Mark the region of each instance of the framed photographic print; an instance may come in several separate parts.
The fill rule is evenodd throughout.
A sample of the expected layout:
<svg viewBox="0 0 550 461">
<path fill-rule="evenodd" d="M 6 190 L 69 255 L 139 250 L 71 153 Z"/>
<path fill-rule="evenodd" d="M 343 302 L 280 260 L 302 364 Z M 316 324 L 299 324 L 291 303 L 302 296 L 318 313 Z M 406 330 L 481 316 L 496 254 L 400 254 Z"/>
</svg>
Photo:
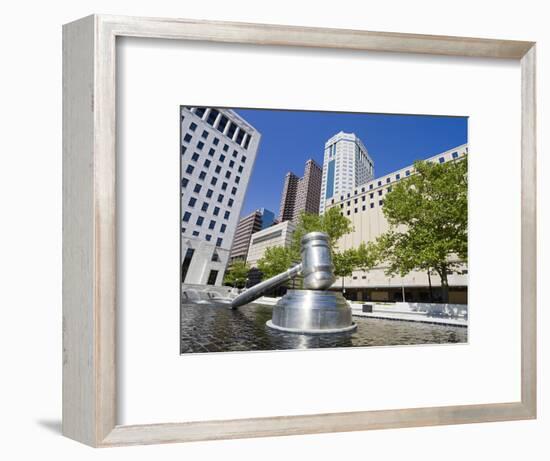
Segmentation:
<svg viewBox="0 0 550 461">
<path fill-rule="evenodd" d="M 181 353 L 399 345 L 467 342 L 467 118 L 255 109 L 180 107 L 181 135 L 181 217 L 182 249 Z M 420 249 L 412 244 L 428 232 L 430 240 L 422 243 L 425 258 L 441 256 L 423 274 L 420 270 L 425 261 L 418 261 L 416 270 L 410 270 L 411 258 L 421 258 Z M 332 254 L 323 261 L 325 246 L 322 236 L 306 237 L 315 232 L 325 232 Z M 357 133 L 364 134 L 369 140 L 369 151 Z M 325 277 L 327 286 L 309 286 Z M 304 169 L 302 177 L 287 169 Z M 421 158 L 426 149 L 437 154 Z M 397 229 L 410 222 L 407 233 Z M 392 260 L 389 253 L 401 255 Z"/>
<path fill-rule="evenodd" d="M 92 16 L 64 25 L 63 268 L 63 433 L 95 447 L 526 419 L 536 417 L 536 218 L 535 43 L 529 42 L 185 20 Z"/>
</svg>

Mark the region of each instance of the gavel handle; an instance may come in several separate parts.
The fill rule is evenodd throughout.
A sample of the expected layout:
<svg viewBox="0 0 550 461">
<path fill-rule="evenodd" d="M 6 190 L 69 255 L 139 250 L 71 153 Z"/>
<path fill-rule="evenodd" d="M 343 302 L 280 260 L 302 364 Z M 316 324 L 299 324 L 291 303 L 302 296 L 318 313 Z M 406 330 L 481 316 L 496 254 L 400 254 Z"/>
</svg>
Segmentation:
<svg viewBox="0 0 550 461">
<path fill-rule="evenodd" d="M 266 292 L 278 286 L 300 274 L 302 269 L 302 265 L 301 263 L 294 266 L 282 273 L 268 279 L 248 289 L 234 298 L 231 302 L 231 308 L 234 309 L 250 302 L 262 296 Z"/>
</svg>

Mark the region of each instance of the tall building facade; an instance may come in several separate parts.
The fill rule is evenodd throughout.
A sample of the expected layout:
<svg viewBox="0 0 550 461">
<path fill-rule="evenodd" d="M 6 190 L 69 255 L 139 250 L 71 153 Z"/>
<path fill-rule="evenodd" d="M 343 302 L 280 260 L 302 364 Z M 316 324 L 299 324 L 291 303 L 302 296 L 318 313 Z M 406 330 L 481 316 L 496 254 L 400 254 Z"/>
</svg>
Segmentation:
<svg viewBox="0 0 550 461">
<path fill-rule="evenodd" d="M 259 146 L 261 135 L 254 127 L 232 110 L 205 107 L 181 107 L 181 137 L 180 141 L 181 169 L 181 282 L 187 284 L 198 284 L 221 285 L 228 260 L 242 205 Z"/>
<path fill-rule="evenodd" d="M 296 223 L 298 220 L 300 213 L 305 212 L 315 214 L 319 214 L 319 209 L 321 189 L 322 179 L 322 169 L 314 160 L 310 159 L 306 161 L 303 177 L 299 179 L 292 221 Z"/>
<path fill-rule="evenodd" d="M 294 215 L 294 209 L 296 201 L 296 196 L 298 187 L 299 179 L 294 173 L 288 172 L 285 177 L 285 179 L 281 198 L 278 221 L 281 222 L 292 220 Z"/>
<path fill-rule="evenodd" d="M 248 253 L 250 241 L 253 234 L 274 224 L 275 218 L 274 213 L 264 208 L 261 208 L 240 219 L 235 234 L 230 255 L 230 263 L 239 260 L 246 261 Z"/>
<path fill-rule="evenodd" d="M 286 176 L 280 203 L 279 222 L 290 221 L 297 222 L 300 213 L 304 212 L 318 214 L 321 189 L 322 173 L 322 169 L 313 159 L 308 159 L 305 165 L 303 177 L 300 178 L 292 172 L 288 172 Z"/>
<path fill-rule="evenodd" d="M 374 163 L 362 141 L 353 133 L 347 133 L 340 131 L 325 143 L 320 203 L 319 210 L 322 214 L 325 210 L 325 204 L 328 199 L 353 190 L 357 186 L 363 184 L 374 178 Z"/>
<path fill-rule="evenodd" d="M 368 181 L 348 192 L 342 193 L 327 200 L 326 209 L 337 207 L 343 215 L 351 221 L 353 231 L 343 236 L 338 242 L 338 249 L 342 251 L 357 247 L 361 244 L 373 241 L 379 236 L 389 230 L 389 225 L 383 213 L 384 198 L 396 183 L 414 174 L 414 167 L 410 165 L 381 177 Z M 380 266 L 366 272 L 358 270 L 344 280 L 348 298 L 359 300 L 388 301 L 401 300 L 403 291 L 406 291 L 406 300 L 423 302 L 429 301 L 431 285 L 439 287 L 440 281 L 437 275 L 428 276 L 427 272 L 412 271 L 404 277 L 392 277 L 385 274 L 386 267 Z M 466 303 L 467 295 L 467 267 L 463 266 L 458 272 L 449 276 L 450 293 L 449 297 L 450 303 Z M 468 152 L 468 145 L 464 144 L 426 159 L 427 161 L 441 164 L 462 159 Z M 340 277 L 332 287 L 340 289 L 342 282 Z"/>
</svg>

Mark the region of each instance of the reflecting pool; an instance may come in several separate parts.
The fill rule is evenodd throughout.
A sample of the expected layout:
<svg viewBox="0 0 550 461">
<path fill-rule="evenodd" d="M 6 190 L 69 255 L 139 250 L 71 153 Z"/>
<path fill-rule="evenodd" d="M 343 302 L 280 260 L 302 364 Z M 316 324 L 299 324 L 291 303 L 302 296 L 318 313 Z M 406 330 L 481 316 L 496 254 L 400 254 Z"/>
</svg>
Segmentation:
<svg viewBox="0 0 550 461">
<path fill-rule="evenodd" d="M 180 353 L 190 353 L 300 349 L 342 347 L 375 346 L 452 343 L 467 343 L 467 327 L 438 325 L 415 322 L 388 320 L 359 317 L 354 317 L 354 321 L 359 325 L 353 333 L 318 335 L 311 335 L 287 333 L 268 328 L 265 322 L 271 319 L 272 307 L 258 304 L 249 304 L 233 310 L 223 306 L 199 305 L 181 305 L 181 314 Z"/>
</svg>

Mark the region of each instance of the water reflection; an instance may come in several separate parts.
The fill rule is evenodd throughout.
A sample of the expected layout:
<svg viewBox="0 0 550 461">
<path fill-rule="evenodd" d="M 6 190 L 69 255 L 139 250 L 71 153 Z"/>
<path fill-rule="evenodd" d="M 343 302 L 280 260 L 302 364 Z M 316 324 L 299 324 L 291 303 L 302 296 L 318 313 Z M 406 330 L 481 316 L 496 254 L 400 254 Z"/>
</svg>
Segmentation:
<svg viewBox="0 0 550 461">
<path fill-rule="evenodd" d="M 358 326 L 355 332 L 325 335 L 312 335 L 287 333 L 266 327 L 266 322 L 271 319 L 272 307 L 250 303 L 234 311 L 224 306 L 192 305 L 181 305 L 181 353 L 238 351 L 300 349 L 340 347 L 375 346 L 441 343 L 458 343 L 467 341 L 467 328 L 460 327 L 353 317 Z"/>
</svg>

